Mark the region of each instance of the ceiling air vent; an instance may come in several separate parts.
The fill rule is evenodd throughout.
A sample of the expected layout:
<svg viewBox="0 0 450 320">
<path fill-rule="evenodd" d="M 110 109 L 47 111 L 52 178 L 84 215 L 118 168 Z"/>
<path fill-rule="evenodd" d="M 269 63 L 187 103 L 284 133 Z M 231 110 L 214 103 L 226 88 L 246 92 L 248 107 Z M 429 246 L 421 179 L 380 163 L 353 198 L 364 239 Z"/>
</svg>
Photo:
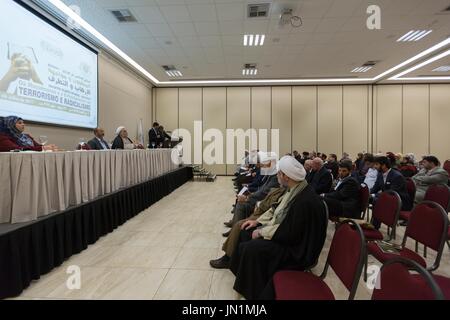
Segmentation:
<svg viewBox="0 0 450 320">
<path fill-rule="evenodd" d="M 264 3 L 266 4 L 250 4 L 248 5 L 247 16 L 249 18 L 268 17 L 269 13 L 270 5 L 269 3 Z"/>
<path fill-rule="evenodd" d="M 120 23 L 129 22 L 137 22 L 137 20 L 128 9 L 123 9 L 119 10 L 111 10 L 111 12 Z"/>
</svg>

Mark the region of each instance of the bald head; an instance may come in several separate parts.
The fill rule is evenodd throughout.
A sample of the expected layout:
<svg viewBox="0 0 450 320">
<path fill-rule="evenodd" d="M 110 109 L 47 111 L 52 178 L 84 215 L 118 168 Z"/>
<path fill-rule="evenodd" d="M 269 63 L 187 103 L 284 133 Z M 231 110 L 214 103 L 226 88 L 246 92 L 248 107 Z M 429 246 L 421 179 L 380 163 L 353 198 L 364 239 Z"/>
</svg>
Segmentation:
<svg viewBox="0 0 450 320">
<path fill-rule="evenodd" d="M 95 136 L 101 139 L 103 139 L 104 135 L 104 129 L 99 127 L 97 128 L 95 128 L 94 131 Z"/>
<path fill-rule="evenodd" d="M 318 157 L 317 157 L 312 160 L 312 165 L 311 165 L 313 170 L 316 171 L 318 171 L 323 167 L 324 163 L 322 159 Z"/>
<path fill-rule="evenodd" d="M 313 160 L 309 159 L 305 161 L 304 166 L 305 170 L 310 171 L 312 170 L 312 166 Z"/>
</svg>

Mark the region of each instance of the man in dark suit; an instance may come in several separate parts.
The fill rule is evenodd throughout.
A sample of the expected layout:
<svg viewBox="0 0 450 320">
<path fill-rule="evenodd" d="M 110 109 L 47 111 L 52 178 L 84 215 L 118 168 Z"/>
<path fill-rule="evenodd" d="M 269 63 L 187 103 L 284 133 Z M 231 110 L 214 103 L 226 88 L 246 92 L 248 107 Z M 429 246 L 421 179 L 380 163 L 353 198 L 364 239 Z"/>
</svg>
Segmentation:
<svg viewBox="0 0 450 320">
<path fill-rule="evenodd" d="M 93 139 L 88 142 L 88 144 L 91 150 L 108 150 L 110 149 L 109 145 L 104 139 L 104 129 L 100 128 L 96 128 L 94 129 L 94 133 L 95 137 Z"/>
<path fill-rule="evenodd" d="M 316 158 L 312 160 L 312 173 L 310 179 L 310 184 L 318 195 L 330 192 L 332 184 L 332 175 L 324 166 L 323 160 L 320 158 Z"/>
<path fill-rule="evenodd" d="M 163 142 L 163 138 L 161 132 L 159 128 L 160 127 L 159 123 L 155 122 L 154 122 L 152 127 L 149 132 L 149 146 L 151 149 L 158 148 L 161 143 Z"/>
<path fill-rule="evenodd" d="M 331 173 L 333 177 L 333 179 L 338 179 L 339 175 L 339 165 L 337 159 L 337 155 L 335 154 L 330 154 L 328 158 L 327 164 L 325 166 Z"/>
<path fill-rule="evenodd" d="M 352 168 L 352 164 L 351 160 L 342 160 L 339 164 L 339 180 L 334 191 L 322 195 L 328 207 L 330 217 L 340 217 L 355 218 L 359 219 L 361 217 L 360 200 L 359 194 L 360 186 L 359 182 L 351 176 Z"/>
<path fill-rule="evenodd" d="M 402 210 L 406 211 L 410 211 L 413 206 L 413 199 L 410 199 L 409 195 L 407 190 L 406 181 L 402 174 L 397 170 L 391 168 L 391 163 L 389 159 L 385 156 L 375 157 L 374 168 L 379 171 L 377 179 L 373 187 L 370 191 L 372 195 L 374 203 L 377 200 L 378 193 L 390 190 L 394 191 L 398 193 L 401 199 L 402 203 Z"/>
</svg>

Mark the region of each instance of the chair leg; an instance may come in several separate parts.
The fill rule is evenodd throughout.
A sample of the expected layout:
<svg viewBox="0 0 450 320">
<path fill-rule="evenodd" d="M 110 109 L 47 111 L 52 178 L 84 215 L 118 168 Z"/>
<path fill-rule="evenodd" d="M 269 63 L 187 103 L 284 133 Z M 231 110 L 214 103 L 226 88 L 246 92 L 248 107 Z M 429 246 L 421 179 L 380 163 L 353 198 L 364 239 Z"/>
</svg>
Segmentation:
<svg viewBox="0 0 450 320">
<path fill-rule="evenodd" d="M 450 249 L 450 242 L 448 239 L 446 242 L 449 249 Z"/>
<path fill-rule="evenodd" d="M 424 257 L 427 258 L 427 248 L 424 244 Z"/>
<path fill-rule="evenodd" d="M 415 252 L 418 253 L 418 243 L 416 240 L 415 245 Z"/>
<path fill-rule="evenodd" d="M 368 253 L 366 253 L 365 258 L 363 276 L 364 281 L 367 282 L 367 277 L 368 261 Z"/>
</svg>

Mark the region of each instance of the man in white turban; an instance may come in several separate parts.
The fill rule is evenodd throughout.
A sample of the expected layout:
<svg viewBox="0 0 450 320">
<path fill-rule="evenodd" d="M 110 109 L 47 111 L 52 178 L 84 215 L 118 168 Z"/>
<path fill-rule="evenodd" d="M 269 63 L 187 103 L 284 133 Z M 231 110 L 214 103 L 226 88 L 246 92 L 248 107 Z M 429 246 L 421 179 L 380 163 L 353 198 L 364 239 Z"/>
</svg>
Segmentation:
<svg viewBox="0 0 450 320">
<path fill-rule="evenodd" d="M 275 272 L 285 267 L 295 267 L 300 270 L 310 268 L 316 264 L 324 243 L 326 235 L 327 217 L 324 203 L 305 179 L 306 172 L 303 166 L 292 156 L 285 156 L 279 161 L 277 177 L 280 185 L 286 187 L 286 191 L 276 204 L 255 221 L 246 221 L 242 226 L 238 245 L 231 258 L 230 269 L 237 277 L 233 288 L 247 299 L 268 298 L 273 292 L 270 283 L 271 279 Z"/>
</svg>

